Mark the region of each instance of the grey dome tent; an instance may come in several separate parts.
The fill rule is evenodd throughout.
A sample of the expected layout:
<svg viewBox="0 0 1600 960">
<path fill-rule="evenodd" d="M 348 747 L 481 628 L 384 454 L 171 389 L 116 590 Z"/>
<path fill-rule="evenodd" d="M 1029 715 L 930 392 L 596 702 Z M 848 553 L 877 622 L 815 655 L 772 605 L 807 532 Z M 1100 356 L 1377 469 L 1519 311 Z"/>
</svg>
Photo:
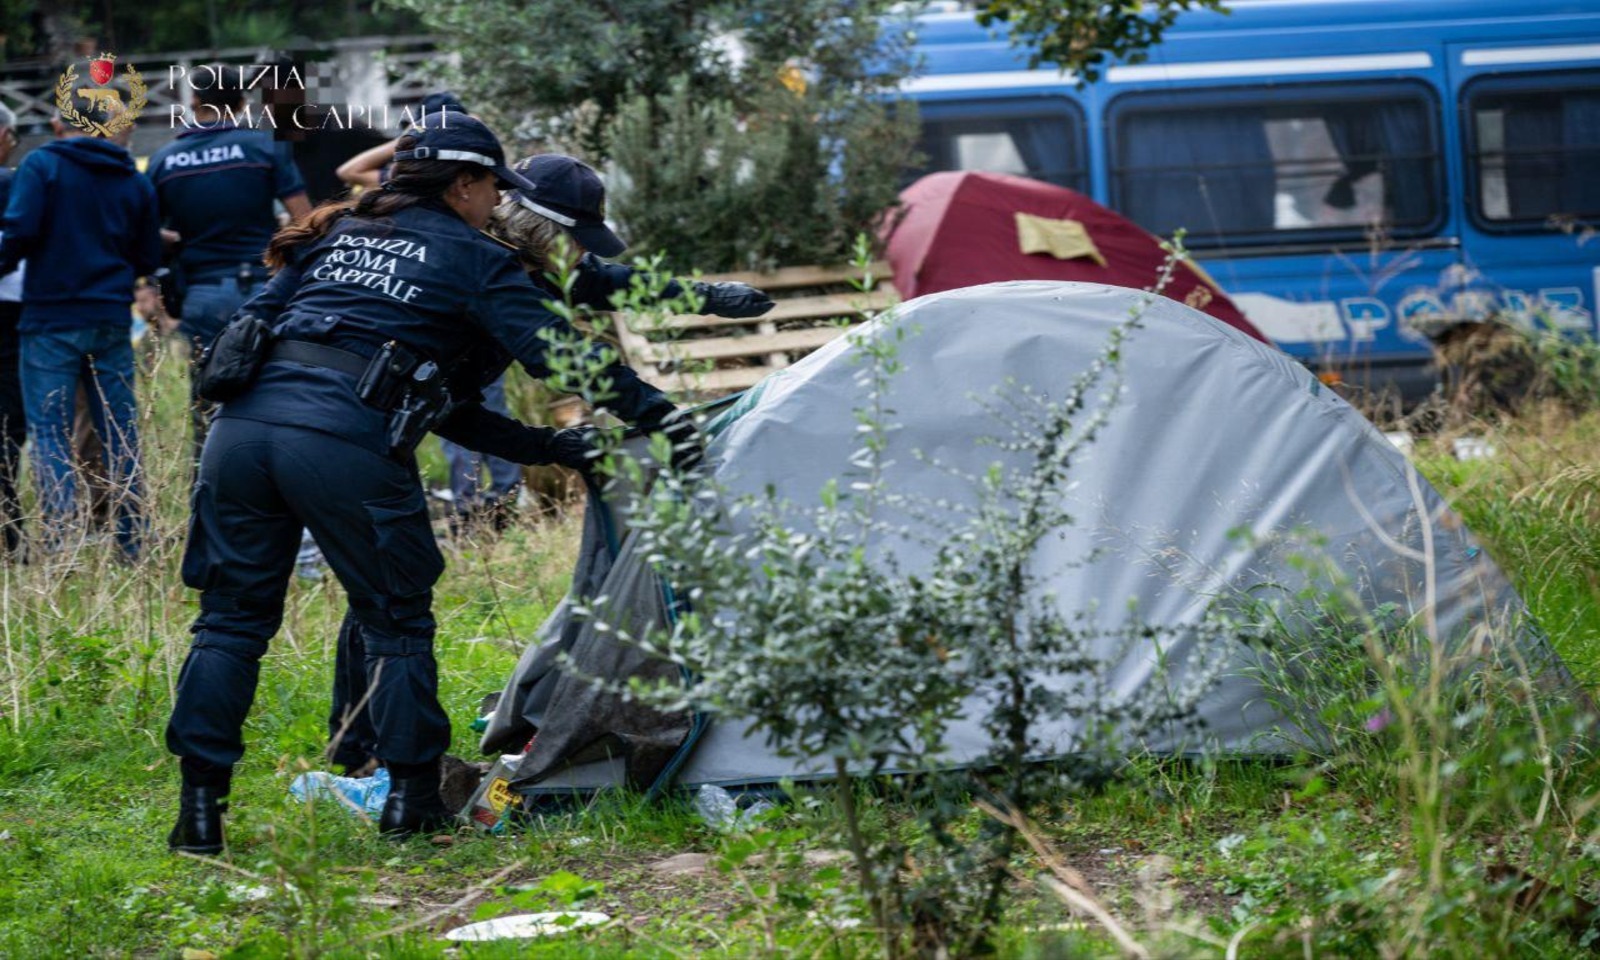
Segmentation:
<svg viewBox="0 0 1600 960">
<path fill-rule="evenodd" d="M 973 497 L 956 473 L 979 474 L 996 458 L 995 391 L 1058 392 L 1100 355 L 1111 331 L 1137 311 L 1142 317 L 1122 350 L 1124 388 L 1106 427 L 1074 469 L 1070 508 L 1077 521 L 1040 561 L 1059 604 L 1112 621 L 1134 608 L 1145 621 L 1182 633 L 1217 595 L 1303 582 L 1292 561 L 1298 532 L 1315 531 L 1325 556 L 1345 574 L 1369 611 L 1389 603 L 1408 614 L 1433 595 L 1438 637 L 1469 659 L 1493 656 L 1493 644 L 1516 643 L 1518 659 L 1565 686 L 1571 680 L 1537 632 L 1486 629 L 1522 607 L 1508 582 L 1432 489 L 1370 423 L 1293 359 L 1185 305 L 1141 291 L 1086 283 L 1016 282 L 954 290 L 913 300 L 898 307 L 894 321 L 906 331 L 886 401 L 894 423 L 883 483 L 928 499 Z M 566 650 L 584 674 L 620 680 L 635 675 L 672 678 L 677 668 L 649 659 L 574 615 L 569 599 L 549 617 L 510 678 L 481 744 L 487 753 L 518 752 L 537 734 L 511 786 L 526 796 L 613 787 L 746 786 L 813 775 L 731 722 L 661 714 L 561 672 L 557 654 Z M 766 379 L 711 424 L 714 477 L 734 495 L 771 489 L 790 502 L 814 505 L 825 482 L 848 473 L 861 397 L 859 338 L 886 335 L 881 318 Z M 632 633 L 669 615 L 662 584 L 631 547 L 615 513 L 592 500 L 572 591 L 581 596 L 606 596 Z M 1249 668 L 1251 652 L 1241 645 L 1234 664 L 1197 705 L 1210 748 L 1269 754 L 1292 749 L 1302 718 L 1282 717 Z M 1109 688 L 1124 695 L 1167 680 L 1150 651 L 1115 660 Z M 982 752 L 983 734 L 974 720 L 952 730 L 953 764 Z M 887 545 L 903 568 L 925 561 L 929 547 L 909 541 Z M 1160 735 L 1138 745 L 1156 751 L 1185 750 L 1177 738 Z M 1069 754 L 1078 732 L 1063 720 L 1056 741 Z M 1427 546 L 1433 563 L 1416 558 Z"/>
</svg>

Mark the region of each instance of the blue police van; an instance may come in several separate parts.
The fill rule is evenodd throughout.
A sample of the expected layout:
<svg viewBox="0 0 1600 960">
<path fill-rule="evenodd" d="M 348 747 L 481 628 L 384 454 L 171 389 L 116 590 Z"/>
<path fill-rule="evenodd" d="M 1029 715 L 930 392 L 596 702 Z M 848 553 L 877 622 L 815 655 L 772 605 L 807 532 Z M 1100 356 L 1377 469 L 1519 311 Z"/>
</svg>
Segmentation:
<svg viewBox="0 0 1600 960">
<path fill-rule="evenodd" d="M 1600 2 L 1580 0 L 1234 0 L 1230 13 L 1186 13 L 1144 63 L 1110 65 L 1094 83 L 1083 84 L 1053 68 L 1027 69 L 1027 53 L 977 25 L 969 8 L 927 12 L 913 26 L 923 69 L 902 88 L 919 105 L 928 170 L 980 169 L 1027 175 L 1086 193 L 1159 235 L 1186 228 L 1188 247 L 1255 324 L 1287 351 L 1335 379 L 1396 386 L 1410 399 L 1430 391 L 1435 377 L 1427 333 L 1450 323 L 1494 317 L 1594 335 L 1600 291 Z"/>
</svg>

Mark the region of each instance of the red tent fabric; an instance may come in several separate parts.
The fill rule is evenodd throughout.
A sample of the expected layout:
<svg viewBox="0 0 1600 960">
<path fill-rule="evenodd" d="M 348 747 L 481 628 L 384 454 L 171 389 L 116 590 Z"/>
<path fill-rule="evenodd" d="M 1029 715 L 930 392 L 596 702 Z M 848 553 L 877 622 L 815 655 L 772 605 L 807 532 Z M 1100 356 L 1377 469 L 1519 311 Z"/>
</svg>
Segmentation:
<svg viewBox="0 0 1600 960">
<path fill-rule="evenodd" d="M 971 171 L 934 173 L 923 177 L 902 192 L 903 212 L 887 239 L 887 253 L 897 290 L 904 299 L 961 287 L 1011 280 L 1062 280 L 1087 281 L 1140 289 L 1154 287 L 1166 256 L 1158 239 L 1119 214 L 1068 188 L 1010 175 Z M 1060 259 L 1049 253 L 1021 253 L 1017 213 L 1080 223 L 1107 264 L 1103 266 L 1090 256 Z M 1261 341 L 1270 342 L 1214 283 L 1199 270 L 1185 263 L 1177 268 L 1162 294 L 1195 307 Z"/>
</svg>

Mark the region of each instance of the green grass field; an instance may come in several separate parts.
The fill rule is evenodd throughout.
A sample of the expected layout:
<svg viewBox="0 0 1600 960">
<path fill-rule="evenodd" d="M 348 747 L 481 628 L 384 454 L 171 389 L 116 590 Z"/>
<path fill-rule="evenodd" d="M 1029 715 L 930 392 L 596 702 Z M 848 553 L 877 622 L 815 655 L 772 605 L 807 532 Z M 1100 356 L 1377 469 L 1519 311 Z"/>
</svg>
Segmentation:
<svg viewBox="0 0 1600 960">
<path fill-rule="evenodd" d="M 512 838 L 462 834 L 449 842 L 386 843 L 337 807 L 296 805 L 286 794 L 291 775 L 321 765 L 334 639 L 343 607 L 336 585 L 295 582 L 246 734 L 250 749 L 235 776 L 227 864 L 172 857 L 163 844 L 175 807 L 177 768 L 161 737 L 195 604 L 177 577 L 187 483 L 179 369 L 163 363 L 146 386 L 153 412 L 146 432 L 159 539 L 150 559 L 134 569 L 114 565 L 103 546 L 87 546 L 72 563 L 0 568 L 0 957 L 872 956 L 871 935 L 828 918 L 849 886 L 822 839 L 831 801 L 826 795 L 786 809 L 753 839 L 723 838 L 704 825 L 681 799 L 655 805 L 615 797 Z M 1127 927 L 1147 956 L 1443 956 L 1466 944 L 1483 956 L 1585 956 L 1574 895 L 1592 897 L 1599 854 L 1590 785 L 1536 772 L 1526 798 L 1523 766 L 1494 767 L 1508 752 L 1501 746 L 1490 760 L 1465 750 L 1445 762 L 1490 764 L 1473 796 L 1511 798 L 1441 815 L 1421 799 L 1404 753 L 1375 750 L 1359 763 L 1132 765 L 1124 780 L 1040 816 L 1045 841 Z M 1495 458 L 1462 464 L 1425 442 L 1417 461 L 1511 574 L 1557 648 L 1592 691 L 1600 675 L 1600 417 L 1528 419 L 1494 435 Z M 527 520 L 494 543 L 453 545 L 436 601 L 443 700 L 457 726 L 454 753 L 476 760 L 470 722 L 482 695 L 501 686 L 529 634 L 562 595 L 577 542 L 576 520 Z M 1037 860 L 1017 860 L 1016 903 L 998 949 L 1006 957 L 1118 956 L 1119 948 L 1097 923 L 1085 923 L 1036 881 Z M 438 934 L 469 919 L 576 903 L 611 915 L 611 925 L 543 940 L 452 948 Z M 1520 864 L 1560 887 L 1537 905 L 1517 905 L 1518 886 L 1489 869 L 1500 861 Z M 902 812 L 891 794 L 865 798 L 890 828 Z"/>
</svg>

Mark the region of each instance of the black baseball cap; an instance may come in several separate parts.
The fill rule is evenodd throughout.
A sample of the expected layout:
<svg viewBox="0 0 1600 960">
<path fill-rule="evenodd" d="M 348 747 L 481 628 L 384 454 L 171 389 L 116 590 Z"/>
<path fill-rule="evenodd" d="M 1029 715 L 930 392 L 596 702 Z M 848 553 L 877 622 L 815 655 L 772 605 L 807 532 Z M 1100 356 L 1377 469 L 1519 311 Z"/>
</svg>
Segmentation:
<svg viewBox="0 0 1600 960">
<path fill-rule="evenodd" d="M 624 251 L 627 245 L 605 224 L 605 186 L 593 168 L 573 157 L 557 154 L 545 154 L 523 160 L 516 165 L 516 172 L 529 181 L 528 186 L 517 190 L 517 200 L 522 206 L 559 224 L 585 249 L 601 257 L 613 257 Z"/>
<path fill-rule="evenodd" d="M 394 162 L 434 159 L 476 163 L 489 168 L 503 189 L 530 190 L 534 184 L 506 166 L 503 148 L 494 133 L 482 122 L 465 114 L 445 111 L 425 117 L 422 124 L 412 128 L 408 135 L 418 140 L 412 148 L 396 151 Z"/>
</svg>

